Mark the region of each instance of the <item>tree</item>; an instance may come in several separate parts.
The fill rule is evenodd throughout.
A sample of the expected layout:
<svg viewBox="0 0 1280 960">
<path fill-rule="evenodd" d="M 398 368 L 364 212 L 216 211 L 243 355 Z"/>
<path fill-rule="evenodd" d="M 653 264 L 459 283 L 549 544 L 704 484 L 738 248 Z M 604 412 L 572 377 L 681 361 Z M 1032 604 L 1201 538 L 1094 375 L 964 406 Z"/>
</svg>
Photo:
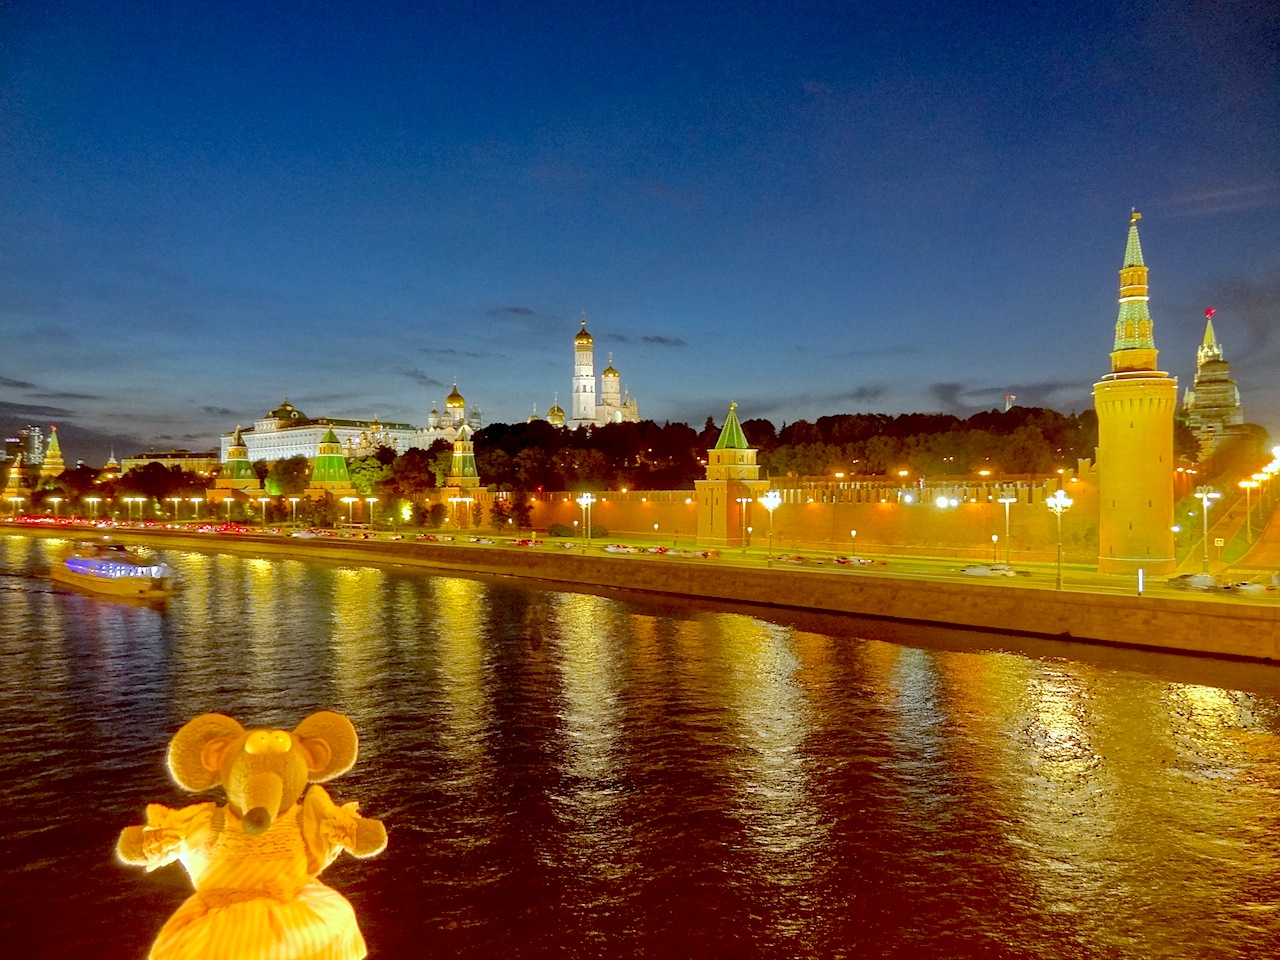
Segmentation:
<svg viewBox="0 0 1280 960">
<path fill-rule="evenodd" d="M 383 481 L 390 473 L 390 469 L 379 461 L 375 455 L 352 459 L 348 464 L 348 470 L 353 487 L 361 494 L 367 496 L 373 493 L 375 485 Z"/>
<path fill-rule="evenodd" d="M 490 503 L 489 518 L 490 526 L 497 530 L 504 530 L 508 525 L 508 521 L 511 517 L 511 502 L 502 498 L 496 498 Z"/>
<path fill-rule="evenodd" d="M 299 455 L 278 460 L 272 465 L 264 482 L 267 492 L 274 496 L 299 496 L 307 490 L 311 468 L 310 461 L 304 456 Z"/>
</svg>

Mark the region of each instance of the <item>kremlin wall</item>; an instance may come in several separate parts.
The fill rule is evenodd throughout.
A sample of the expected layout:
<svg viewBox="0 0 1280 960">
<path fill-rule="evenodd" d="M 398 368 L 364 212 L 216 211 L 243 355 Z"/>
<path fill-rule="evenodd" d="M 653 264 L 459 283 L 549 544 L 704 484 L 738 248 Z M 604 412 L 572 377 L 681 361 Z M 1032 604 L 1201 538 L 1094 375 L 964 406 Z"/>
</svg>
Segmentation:
<svg viewBox="0 0 1280 960">
<path fill-rule="evenodd" d="M 287 401 L 246 429 L 239 427 L 222 438 L 221 469 L 205 499 L 211 512 L 228 502 L 267 501 L 252 462 L 305 455 L 312 463 L 306 496 L 347 503 L 353 519 L 367 520 L 363 499 L 351 482 L 347 462 L 385 445 L 398 452 L 444 439 L 453 446 L 448 484 L 423 493 L 423 506 L 440 505 L 450 530 L 488 531 L 496 502 L 526 496 L 530 526 L 539 532 L 557 526 L 582 534 L 588 524 L 611 539 L 643 537 L 650 542 L 718 550 L 771 546 L 777 556 L 822 552 L 851 555 L 941 556 L 968 560 L 1045 562 L 1054 558 L 1060 545 L 1067 561 L 1096 563 L 1099 573 L 1165 575 L 1175 572 L 1174 504 L 1193 493 L 1193 472 L 1178 471 L 1173 454 L 1173 424 L 1177 403 L 1177 380 L 1159 370 L 1136 212 L 1131 215 L 1120 277 L 1119 308 L 1109 371 L 1093 386 L 1100 433 L 1096 458 L 1050 475 L 990 478 L 883 476 L 808 479 L 764 477 L 739 422 L 736 403 L 730 405 L 718 442 L 707 454 L 706 477 L 691 490 L 594 492 L 589 514 L 576 493 L 510 493 L 484 489 L 476 467 L 472 435 L 480 424 L 479 409 L 468 406 L 455 385 L 442 416 L 434 409 L 426 426 L 308 417 Z M 1183 409 L 1206 458 L 1243 428 L 1238 396 L 1208 312 L 1194 387 L 1187 391 Z M 572 395 L 568 417 L 556 399 L 548 410 L 548 423 L 564 428 L 639 421 L 638 404 L 622 387 L 612 360 L 599 379 L 595 375 L 594 342 L 584 319 L 574 339 Z M 19 464 L 9 471 L 4 496 L 19 502 L 29 493 Z M 55 429 L 47 462 L 40 467 L 42 482 L 63 466 Z M 1059 517 L 1047 507 L 1052 497 L 1065 494 L 1072 503 Z"/>
</svg>

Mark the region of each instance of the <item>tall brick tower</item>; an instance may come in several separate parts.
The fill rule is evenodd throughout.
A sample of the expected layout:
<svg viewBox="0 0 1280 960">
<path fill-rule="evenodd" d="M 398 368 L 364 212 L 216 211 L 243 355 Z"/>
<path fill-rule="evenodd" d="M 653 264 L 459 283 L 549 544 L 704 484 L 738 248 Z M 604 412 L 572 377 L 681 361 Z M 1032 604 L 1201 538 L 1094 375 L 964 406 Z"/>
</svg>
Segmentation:
<svg viewBox="0 0 1280 960">
<path fill-rule="evenodd" d="M 1094 385 L 1094 401 L 1099 423 L 1098 467 L 1099 485 L 1099 572 L 1134 575 L 1139 568 L 1152 575 L 1171 574 L 1175 569 L 1173 525 L 1173 419 L 1177 401 L 1177 380 L 1156 368 L 1157 357 L 1148 305 L 1148 269 L 1144 264 L 1137 227 L 1140 214 L 1132 212 L 1123 265 L 1120 271 L 1119 308 L 1110 372 Z"/>
</svg>

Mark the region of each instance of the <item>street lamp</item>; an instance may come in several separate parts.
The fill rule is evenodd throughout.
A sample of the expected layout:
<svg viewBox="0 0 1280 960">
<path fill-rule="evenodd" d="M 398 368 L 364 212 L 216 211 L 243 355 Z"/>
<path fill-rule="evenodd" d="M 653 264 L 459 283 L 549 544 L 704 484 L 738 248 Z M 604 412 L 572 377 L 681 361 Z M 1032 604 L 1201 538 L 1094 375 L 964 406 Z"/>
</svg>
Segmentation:
<svg viewBox="0 0 1280 960">
<path fill-rule="evenodd" d="M 90 504 L 92 513 L 91 515 L 91 519 L 96 519 L 97 509 L 98 502 L 101 502 L 101 498 L 96 496 L 84 498 L 86 502 Z"/>
<path fill-rule="evenodd" d="M 270 498 L 266 497 L 259 497 L 261 498 L 256 498 L 261 507 L 262 527 L 265 532 L 266 520 L 266 505 L 270 502 Z"/>
<path fill-rule="evenodd" d="M 11 496 L 7 498 L 9 500 L 13 514 L 14 519 L 16 519 L 18 515 L 18 505 L 26 498 L 19 496 Z"/>
<path fill-rule="evenodd" d="M 1203 542 L 1202 565 L 1202 572 L 1209 573 L 1208 525 L 1208 511 L 1212 500 L 1220 498 L 1221 494 L 1211 487 L 1202 485 L 1196 488 L 1194 496 L 1202 502 L 1202 536 Z"/>
<path fill-rule="evenodd" d="M 1005 532 L 1004 536 L 1006 548 L 1005 549 L 1005 563 L 1009 564 L 1010 538 L 1010 505 L 1016 501 L 1016 497 L 1007 495 L 997 498 L 997 502 L 1004 506 L 1005 516 Z"/>
<path fill-rule="evenodd" d="M 178 518 L 178 504 L 181 502 L 182 498 L 177 496 L 167 497 L 166 499 L 173 503 L 173 519 L 176 524 Z"/>
<path fill-rule="evenodd" d="M 371 528 L 374 526 L 374 506 L 379 498 L 370 496 L 365 498 L 365 500 L 368 505 L 368 521 Z"/>
<path fill-rule="evenodd" d="M 747 539 L 746 533 L 748 513 L 748 505 L 753 502 L 753 498 L 747 497 L 739 497 L 734 499 L 740 506 L 740 528 L 741 538 L 744 543 L 744 553 Z"/>
<path fill-rule="evenodd" d="M 349 525 L 353 524 L 353 504 L 360 498 L 354 497 L 342 497 L 342 502 L 348 505 L 349 511 Z"/>
<path fill-rule="evenodd" d="M 1056 589 L 1061 590 L 1063 585 L 1062 576 L 1062 552 L 1061 515 L 1072 506 L 1073 501 L 1063 490 L 1059 489 L 1053 495 L 1047 499 L 1046 504 L 1055 515 L 1057 522 L 1057 570 Z"/>
<path fill-rule="evenodd" d="M 194 512 L 194 518 L 198 523 L 199 519 L 199 513 L 200 505 L 203 500 L 203 497 L 192 497 L 188 500 L 193 504 Z"/>
<path fill-rule="evenodd" d="M 587 492 L 575 499 L 582 510 L 585 542 L 589 543 L 591 539 L 591 506 L 597 501 L 592 493 Z"/>
<path fill-rule="evenodd" d="M 1251 523 L 1251 491 L 1260 485 L 1257 479 L 1241 480 L 1238 485 L 1246 491 L 1246 543 L 1251 542 L 1252 538 Z"/>
<path fill-rule="evenodd" d="M 768 511 L 769 519 L 769 540 L 767 565 L 771 565 L 772 557 L 773 523 L 773 518 L 774 510 L 781 504 L 781 495 L 779 491 L 775 490 L 769 490 L 759 498 L 761 503 Z"/>
<path fill-rule="evenodd" d="M 999 538 L 998 534 L 992 534 L 991 539 L 993 546 L 993 563 L 997 562 L 997 546 Z"/>
<path fill-rule="evenodd" d="M 291 525 L 296 525 L 296 506 L 300 498 L 295 496 L 288 498 L 291 508 Z"/>
<path fill-rule="evenodd" d="M 59 505 L 63 499 L 62 497 L 51 497 L 47 498 L 54 506 L 54 514 L 55 520 L 58 519 Z"/>
</svg>

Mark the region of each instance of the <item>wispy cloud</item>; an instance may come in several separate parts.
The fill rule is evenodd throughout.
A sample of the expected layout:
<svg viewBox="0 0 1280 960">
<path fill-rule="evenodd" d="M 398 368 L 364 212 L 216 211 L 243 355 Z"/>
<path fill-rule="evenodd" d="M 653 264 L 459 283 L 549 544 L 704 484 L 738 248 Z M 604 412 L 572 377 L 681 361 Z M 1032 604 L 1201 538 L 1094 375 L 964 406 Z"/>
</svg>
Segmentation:
<svg viewBox="0 0 1280 960">
<path fill-rule="evenodd" d="M 69 392 L 50 392 L 46 393 L 32 393 L 30 398 L 35 399 L 53 401 L 100 401 L 104 399 L 101 395 L 97 395 Z"/>
<path fill-rule="evenodd" d="M 1280 180 L 1259 183 L 1174 197 L 1167 201 L 1168 205 L 1167 216 L 1185 218 L 1216 215 L 1236 211 L 1280 205 Z"/>
<path fill-rule="evenodd" d="M 538 312 L 528 306 L 503 306 L 488 310 L 488 315 L 496 317 L 538 317 Z"/>
<path fill-rule="evenodd" d="M 16 380 L 4 377 L 0 377 L 0 387 L 7 387 L 15 389 L 35 389 L 36 385 L 32 383 L 25 381 Z"/>
<path fill-rule="evenodd" d="M 412 381 L 424 386 L 444 388 L 447 384 L 430 376 L 421 370 L 415 369 L 402 368 L 398 370 L 398 374 Z"/>
<path fill-rule="evenodd" d="M 683 339 L 678 337 L 670 337 L 659 335 L 645 335 L 640 338 L 643 343 L 659 346 L 676 347 L 683 347 L 687 346 L 687 342 Z"/>
</svg>

